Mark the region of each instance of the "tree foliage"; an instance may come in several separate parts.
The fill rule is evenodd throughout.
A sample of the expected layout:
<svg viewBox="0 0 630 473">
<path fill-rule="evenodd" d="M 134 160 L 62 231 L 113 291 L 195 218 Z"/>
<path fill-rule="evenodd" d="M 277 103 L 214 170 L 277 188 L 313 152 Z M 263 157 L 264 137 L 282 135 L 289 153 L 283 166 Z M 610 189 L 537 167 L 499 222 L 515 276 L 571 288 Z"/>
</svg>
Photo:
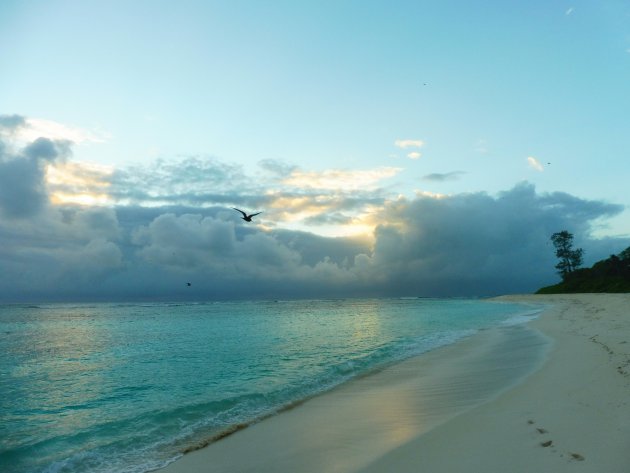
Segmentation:
<svg viewBox="0 0 630 473">
<path fill-rule="evenodd" d="M 573 249 L 573 235 L 565 230 L 552 234 L 551 239 L 556 249 L 556 255 L 560 260 L 556 266 L 555 266 L 564 280 L 567 276 L 581 266 L 583 261 L 583 248 Z"/>
<path fill-rule="evenodd" d="M 578 269 L 568 273 L 561 283 L 551 286 L 541 288 L 537 293 L 542 294 L 565 293 L 599 293 L 603 292 L 612 293 L 619 293 L 630 292 L 630 246 L 617 255 L 612 255 L 608 258 L 595 263 L 591 268 Z"/>
</svg>

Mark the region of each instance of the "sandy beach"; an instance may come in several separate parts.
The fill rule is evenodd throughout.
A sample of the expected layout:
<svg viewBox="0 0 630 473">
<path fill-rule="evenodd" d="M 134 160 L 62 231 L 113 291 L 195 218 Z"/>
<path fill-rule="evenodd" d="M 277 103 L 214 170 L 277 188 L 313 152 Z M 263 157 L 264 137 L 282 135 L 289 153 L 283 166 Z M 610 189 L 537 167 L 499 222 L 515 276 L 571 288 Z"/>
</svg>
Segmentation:
<svg viewBox="0 0 630 473">
<path fill-rule="evenodd" d="M 189 454 L 160 471 L 166 473 L 221 472 L 527 472 L 585 472 L 628 473 L 630 465 L 630 295 L 584 294 L 547 296 L 507 296 L 497 299 L 550 304 L 543 314 L 528 325 L 487 330 L 461 342 L 406 361 L 354 381 Z"/>
</svg>

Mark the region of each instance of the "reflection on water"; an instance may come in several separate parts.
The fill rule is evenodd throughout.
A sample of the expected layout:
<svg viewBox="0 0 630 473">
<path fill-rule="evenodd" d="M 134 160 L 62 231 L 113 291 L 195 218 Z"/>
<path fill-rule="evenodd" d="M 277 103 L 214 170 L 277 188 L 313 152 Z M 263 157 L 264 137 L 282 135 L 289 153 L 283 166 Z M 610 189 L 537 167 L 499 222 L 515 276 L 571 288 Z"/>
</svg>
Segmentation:
<svg viewBox="0 0 630 473">
<path fill-rule="evenodd" d="M 9 355 L 13 361 L 9 374 L 12 382 L 2 389 L 6 393 L 5 402 L 14 404 L 6 406 L 12 411 L 28 416 L 32 436 L 41 438 L 42 431 L 47 425 L 55 423 L 57 429 L 70 434 L 80 425 L 84 425 L 90 415 L 90 403 L 103 397 L 103 391 L 106 387 L 104 373 L 114 369 L 115 360 L 104 359 L 102 355 L 109 343 L 109 334 L 98 321 L 97 314 L 91 313 L 91 309 L 66 313 L 62 306 L 46 311 L 44 316 L 31 319 L 15 325 L 12 336 L 18 340 L 7 348 L 11 351 Z"/>
</svg>

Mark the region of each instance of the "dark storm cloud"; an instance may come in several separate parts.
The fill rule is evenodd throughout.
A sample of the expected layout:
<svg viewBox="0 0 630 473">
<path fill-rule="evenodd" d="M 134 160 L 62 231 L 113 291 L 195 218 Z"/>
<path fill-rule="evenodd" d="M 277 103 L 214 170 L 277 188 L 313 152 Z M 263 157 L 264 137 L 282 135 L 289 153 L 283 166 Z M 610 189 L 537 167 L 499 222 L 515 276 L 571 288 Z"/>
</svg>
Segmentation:
<svg viewBox="0 0 630 473">
<path fill-rule="evenodd" d="M 71 142 L 39 138 L 21 148 L 16 148 L 10 137 L 5 133 L 0 148 L 0 243 L 0 300 L 27 300 L 33 297 L 54 298 L 60 293 L 65 293 L 66 297 L 81 296 L 86 285 L 100 284 L 123 266 L 123 256 L 117 244 L 122 235 L 114 210 L 103 208 L 58 207 L 50 205 L 46 176 L 46 165 L 63 163 L 71 154 Z M 17 129 L 25 125 L 25 120 L 18 116 L 2 116 L 0 122 L 5 132 Z"/>
<path fill-rule="evenodd" d="M 6 216 L 12 218 L 28 218 L 40 211 L 48 203 L 48 192 L 44 181 L 45 179 L 46 164 L 67 158 L 70 153 L 70 143 L 66 141 L 55 141 L 45 138 L 39 138 L 16 153 L 11 153 L 6 146 L 0 146 L 0 211 Z"/>
<path fill-rule="evenodd" d="M 397 288 L 424 294 L 487 294 L 518 291 L 531 291 L 553 280 L 555 259 L 549 240 L 550 234 L 566 228 L 583 244 L 590 261 L 603 255 L 591 254 L 590 226 L 595 219 L 613 216 L 622 210 L 621 206 L 595 201 L 588 201 L 563 193 L 537 194 L 533 185 L 522 184 L 495 197 L 483 193 L 458 195 L 444 198 L 420 197 L 412 201 L 396 202 L 385 209 L 388 222 L 377 227 L 374 251 L 369 261 L 372 268 L 386 275 L 385 282 L 392 290 Z M 627 241 L 617 241 L 617 249 L 608 247 L 608 251 L 619 251 Z"/>
<path fill-rule="evenodd" d="M 371 245 L 369 239 L 357 237 L 352 238 L 348 237 L 343 237 L 333 238 L 321 236 L 306 232 L 283 230 L 276 230 L 273 235 L 280 243 L 298 252 L 302 259 L 302 263 L 311 266 L 315 266 L 320 262 L 328 260 L 342 267 L 347 267 L 357 254 L 368 253 L 371 251 Z"/>
<path fill-rule="evenodd" d="M 75 300 L 83 298 L 87 290 L 100 287 L 124 267 L 123 256 L 119 246 L 122 234 L 113 209 L 89 208 L 70 208 L 62 209 L 49 207 L 30 218 L 10 221 L 0 220 L 0 263 L 2 267 L 0 274 L 0 300 L 63 299 Z"/>
</svg>

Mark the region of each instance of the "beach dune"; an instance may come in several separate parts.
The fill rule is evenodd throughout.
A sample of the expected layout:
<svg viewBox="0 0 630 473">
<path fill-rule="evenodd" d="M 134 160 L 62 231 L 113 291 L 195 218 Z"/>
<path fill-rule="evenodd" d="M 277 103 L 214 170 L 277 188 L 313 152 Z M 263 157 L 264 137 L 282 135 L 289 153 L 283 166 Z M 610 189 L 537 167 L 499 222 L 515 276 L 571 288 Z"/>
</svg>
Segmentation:
<svg viewBox="0 0 630 473">
<path fill-rule="evenodd" d="M 454 344 L 406 361 L 352 382 L 187 455 L 165 468 L 162 473 L 225 472 L 449 472 L 585 472 L 628 473 L 630 465 L 630 295 L 504 296 L 503 300 L 550 304 L 541 316 L 528 325 L 487 330 Z"/>
</svg>

